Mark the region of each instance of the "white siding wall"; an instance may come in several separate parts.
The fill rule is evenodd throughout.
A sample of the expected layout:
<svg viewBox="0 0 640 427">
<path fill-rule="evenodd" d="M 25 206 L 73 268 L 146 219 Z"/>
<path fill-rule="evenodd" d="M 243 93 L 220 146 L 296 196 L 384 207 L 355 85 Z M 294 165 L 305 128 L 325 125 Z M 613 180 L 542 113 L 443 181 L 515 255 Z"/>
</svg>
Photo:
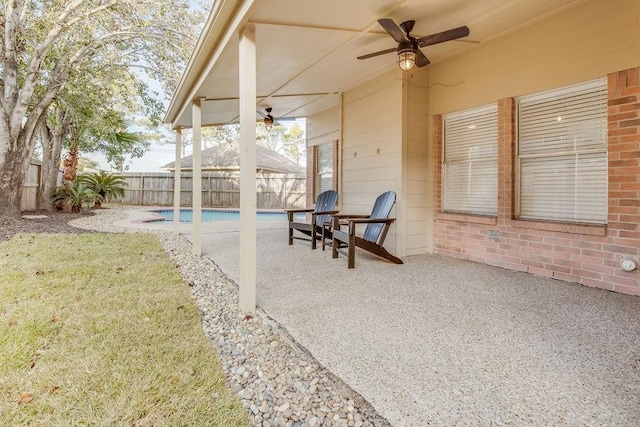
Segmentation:
<svg viewBox="0 0 640 427">
<path fill-rule="evenodd" d="M 340 145 L 341 133 L 341 106 L 335 106 L 307 118 L 307 146 L 311 147 L 319 145 L 333 143 L 337 140 Z M 317 193 L 316 178 L 318 178 L 314 176 L 315 168 L 314 162 L 318 160 L 313 157 L 310 148 L 307 152 L 307 206 L 313 206 Z M 340 183 L 340 168 L 334 166 L 333 174 L 338 183 L 337 190 L 341 194 Z M 340 196 L 338 203 L 338 208 L 340 208 L 342 200 Z"/>
<path fill-rule="evenodd" d="M 342 122 L 339 107 L 327 110 L 308 118 L 308 146 L 316 145 L 342 138 L 340 153 L 341 174 L 340 193 L 341 211 L 345 213 L 364 214 L 370 213 L 375 198 L 384 191 L 391 190 L 397 192 L 397 203 L 391 215 L 398 220 L 391 228 L 384 246 L 393 253 L 402 256 L 428 252 L 430 239 L 432 206 L 430 166 L 427 145 L 429 132 L 428 113 L 428 69 L 416 69 L 412 73 L 392 72 L 345 93 L 343 97 Z"/>
<path fill-rule="evenodd" d="M 344 93 L 343 98 L 343 143 L 341 148 L 342 168 L 342 211 L 346 213 L 366 214 L 370 212 L 376 197 L 385 191 L 392 190 L 397 192 L 397 205 L 391 213 L 399 222 L 405 220 L 398 216 L 398 204 L 402 203 L 401 182 L 403 109 L 402 96 L 402 73 L 398 70 L 366 83 L 355 89 Z M 388 250 L 400 256 L 406 255 L 395 250 L 402 246 L 396 242 L 396 225 L 390 229 L 385 245 Z"/>
<path fill-rule="evenodd" d="M 427 119 L 429 103 L 428 94 L 428 68 L 414 69 L 410 77 L 405 80 L 406 90 L 406 149 L 407 155 L 403 164 L 406 180 L 404 195 L 406 206 L 406 255 L 425 253 L 431 251 L 429 235 L 432 235 L 432 206 L 433 196 L 431 195 L 432 183 L 428 145 L 430 124 Z"/>
<path fill-rule="evenodd" d="M 307 122 L 307 144 L 309 147 L 335 141 L 340 139 L 340 107 L 336 106 L 312 116 L 308 117 Z"/>
</svg>

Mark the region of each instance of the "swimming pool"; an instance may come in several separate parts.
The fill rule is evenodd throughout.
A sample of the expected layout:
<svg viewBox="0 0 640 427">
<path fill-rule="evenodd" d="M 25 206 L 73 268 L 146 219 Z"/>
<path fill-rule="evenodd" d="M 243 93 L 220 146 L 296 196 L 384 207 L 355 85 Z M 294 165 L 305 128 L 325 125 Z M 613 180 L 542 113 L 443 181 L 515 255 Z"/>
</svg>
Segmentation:
<svg viewBox="0 0 640 427">
<path fill-rule="evenodd" d="M 227 221 L 238 221 L 240 217 L 240 211 L 227 210 L 203 209 L 202 212 L 202 222 Z M 283 212 L 258 211 L 257 214 L 258 221 L 279 220 L 287 220 L 287 215 Z M 193 222 L 193 214 L 192 209 L 180 209 L 180 222 L 185 222 L 189 223 Z M 162 217 L 164 221 L 173 221 L 174 217 L 174 211 L 169 209 L 165 210 L 154 210 L 153 212 Z M 294 217 L 298 218 L 298 214 Z"/>
</svg>

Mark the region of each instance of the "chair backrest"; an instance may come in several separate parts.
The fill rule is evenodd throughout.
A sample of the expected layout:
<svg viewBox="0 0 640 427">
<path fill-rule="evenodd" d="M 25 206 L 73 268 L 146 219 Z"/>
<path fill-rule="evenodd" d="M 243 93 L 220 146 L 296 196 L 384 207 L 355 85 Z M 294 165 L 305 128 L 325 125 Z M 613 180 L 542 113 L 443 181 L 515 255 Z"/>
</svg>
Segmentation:
<svg viewBox="0 0 640 427">
<path fill-rule="evenodd" d="M 394 191 L 388 191 L 377 197 L 371 212 L 370 218 L 379 219 L 383 219 L 388 218 L 391 210 L 395 203 L 396 195 Z M 379 223 L 377 224 L 367 224 L 363 235 L 363 239 L 374 243 L 382 244 L 384 242 L 378 242 L 382 232 L 385 228 L 385 224 Z"/>
<path fill-rule="evenodd" d="M 318 195 L 315 206 L 314 211 L 319 212 L 334 211 L 337 204 L 338 198 L 338 193 L 333 190 L 327 190 Z M 322 224 L 331 220 L 331 216 L 327 214 L 328 215 L 320 215 L 316 216 L 316 226 L 322 226 Z"/>
</svg>

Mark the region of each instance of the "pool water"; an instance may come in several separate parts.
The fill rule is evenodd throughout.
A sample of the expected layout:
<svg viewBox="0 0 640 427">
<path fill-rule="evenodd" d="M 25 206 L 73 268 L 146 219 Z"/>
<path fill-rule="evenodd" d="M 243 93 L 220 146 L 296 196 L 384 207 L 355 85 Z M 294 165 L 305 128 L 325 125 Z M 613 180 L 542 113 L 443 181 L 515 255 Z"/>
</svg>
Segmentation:
<svg viewBox="0 0 640 427">
<path fill-rule="evenodd" d="M 206 210 L 202 210 L 202 222 L 227 221 L 238 221 L 240 217 L 239 211 L 219 210 L 214 210 L 208 209 Z M 287 220 L 287 215 L 283 212 L 257 212 L 257 218 L 259 221 L 278 220 Z M 180 209 L 180 222 L 193 222 L 193 213 L 191 209 Z M 155 212 L 167 221 L 173 221 L 174 214 L 174 210 L 156 210 Z M 299 219 L 299 215 L 295 215 L 295 219 Z"/>
</svg>

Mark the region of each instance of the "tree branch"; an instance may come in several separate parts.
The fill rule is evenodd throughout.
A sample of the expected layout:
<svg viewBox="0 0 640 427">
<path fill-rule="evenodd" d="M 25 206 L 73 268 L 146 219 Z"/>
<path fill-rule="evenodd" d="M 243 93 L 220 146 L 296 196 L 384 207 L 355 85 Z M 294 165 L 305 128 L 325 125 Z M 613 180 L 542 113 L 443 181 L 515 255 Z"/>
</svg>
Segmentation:
<svg viewBox="0 0 640 427">
<path fill-rule="evenodd" d="M 63 31 L 71 27 L 82 19 L 86 18 L 114 6 L 115 2 L 112 1 L 89 10 L 80 16 L 76 16 L 67 22 L 65 22 L 68 17 L 86 1 L 84 0 L 76 0 L 65 7 L 62 13 L 56 18 L 55 23 L 45 38 L 35 50 L 31 57 L 28 64 L 24 81 L 22 85 L 22 89 L 27 96 L 22 97 L 24 101 L 17 106 L 19 115 L 23 115 L 27 108 L 28 102 L 35 89 L 37 80 L 40 78 L 39 73 L 42 62 L 53 44 Z"/>
<path fill-rule="evenodd" d="M 5 8 L 4 39 L 3 44 L 3 76 L 4 80 L 3 101 L 3 107 L 9 111 L 13 109 L 18 97 L 18 71 L 17 48 L 17 35 L 19 31 L 20 16 L 24 5 L 24 0 L 6 1 Z M 10 131 L 13 136 L 14 127 L 12 122 L 10 126 Z"/>
<path fill-rule="evenodd" d="M 32 120 L 42 114 L 48 108 L 64 85 L 72 71 L 78 63 L 89 57 L 96 51 L 113 40 L 111 39 L 126 35 L 128 36 L 117 40 L 117 42 L 122 43 L 134 39 L 137 33 L 130 31 L 120 31 L 106 35 L 79 49 L 69 61 L 58 61 L 50 76 L 52 76 L 45 95 L 40 99 L 28 116 L 25 126 L 31 126 Z M 12 113 L 12 122 L 17 122 L 17 118 L 20 117 L 20 126 L 28 106 L 28 102 L 31 98 L 36 86 L 34 81 L 32 88 L 22 87 L 22 102 L 17 103 Z"/>
<path fill-rule="evenodd" d="M 86 0 L 75 0 L 67 6 L 55 21 L 55 25 L 53 27 L 39 46 L 35 51 L 29 64 L 27 75 L 31 72 L 36 72 L 39 68 L 39 64 L 46 54 L 55 40 L 57 39 L 62 31 L 71 27 L 81 20 L 107 9 L 115 6 L 115 2 L 109 2 L 89 10 L 80 16 L 73 17 L 69 22 L 65 22 L 72 12 L 73 12 L 83 4 Z"/>
</svg>

